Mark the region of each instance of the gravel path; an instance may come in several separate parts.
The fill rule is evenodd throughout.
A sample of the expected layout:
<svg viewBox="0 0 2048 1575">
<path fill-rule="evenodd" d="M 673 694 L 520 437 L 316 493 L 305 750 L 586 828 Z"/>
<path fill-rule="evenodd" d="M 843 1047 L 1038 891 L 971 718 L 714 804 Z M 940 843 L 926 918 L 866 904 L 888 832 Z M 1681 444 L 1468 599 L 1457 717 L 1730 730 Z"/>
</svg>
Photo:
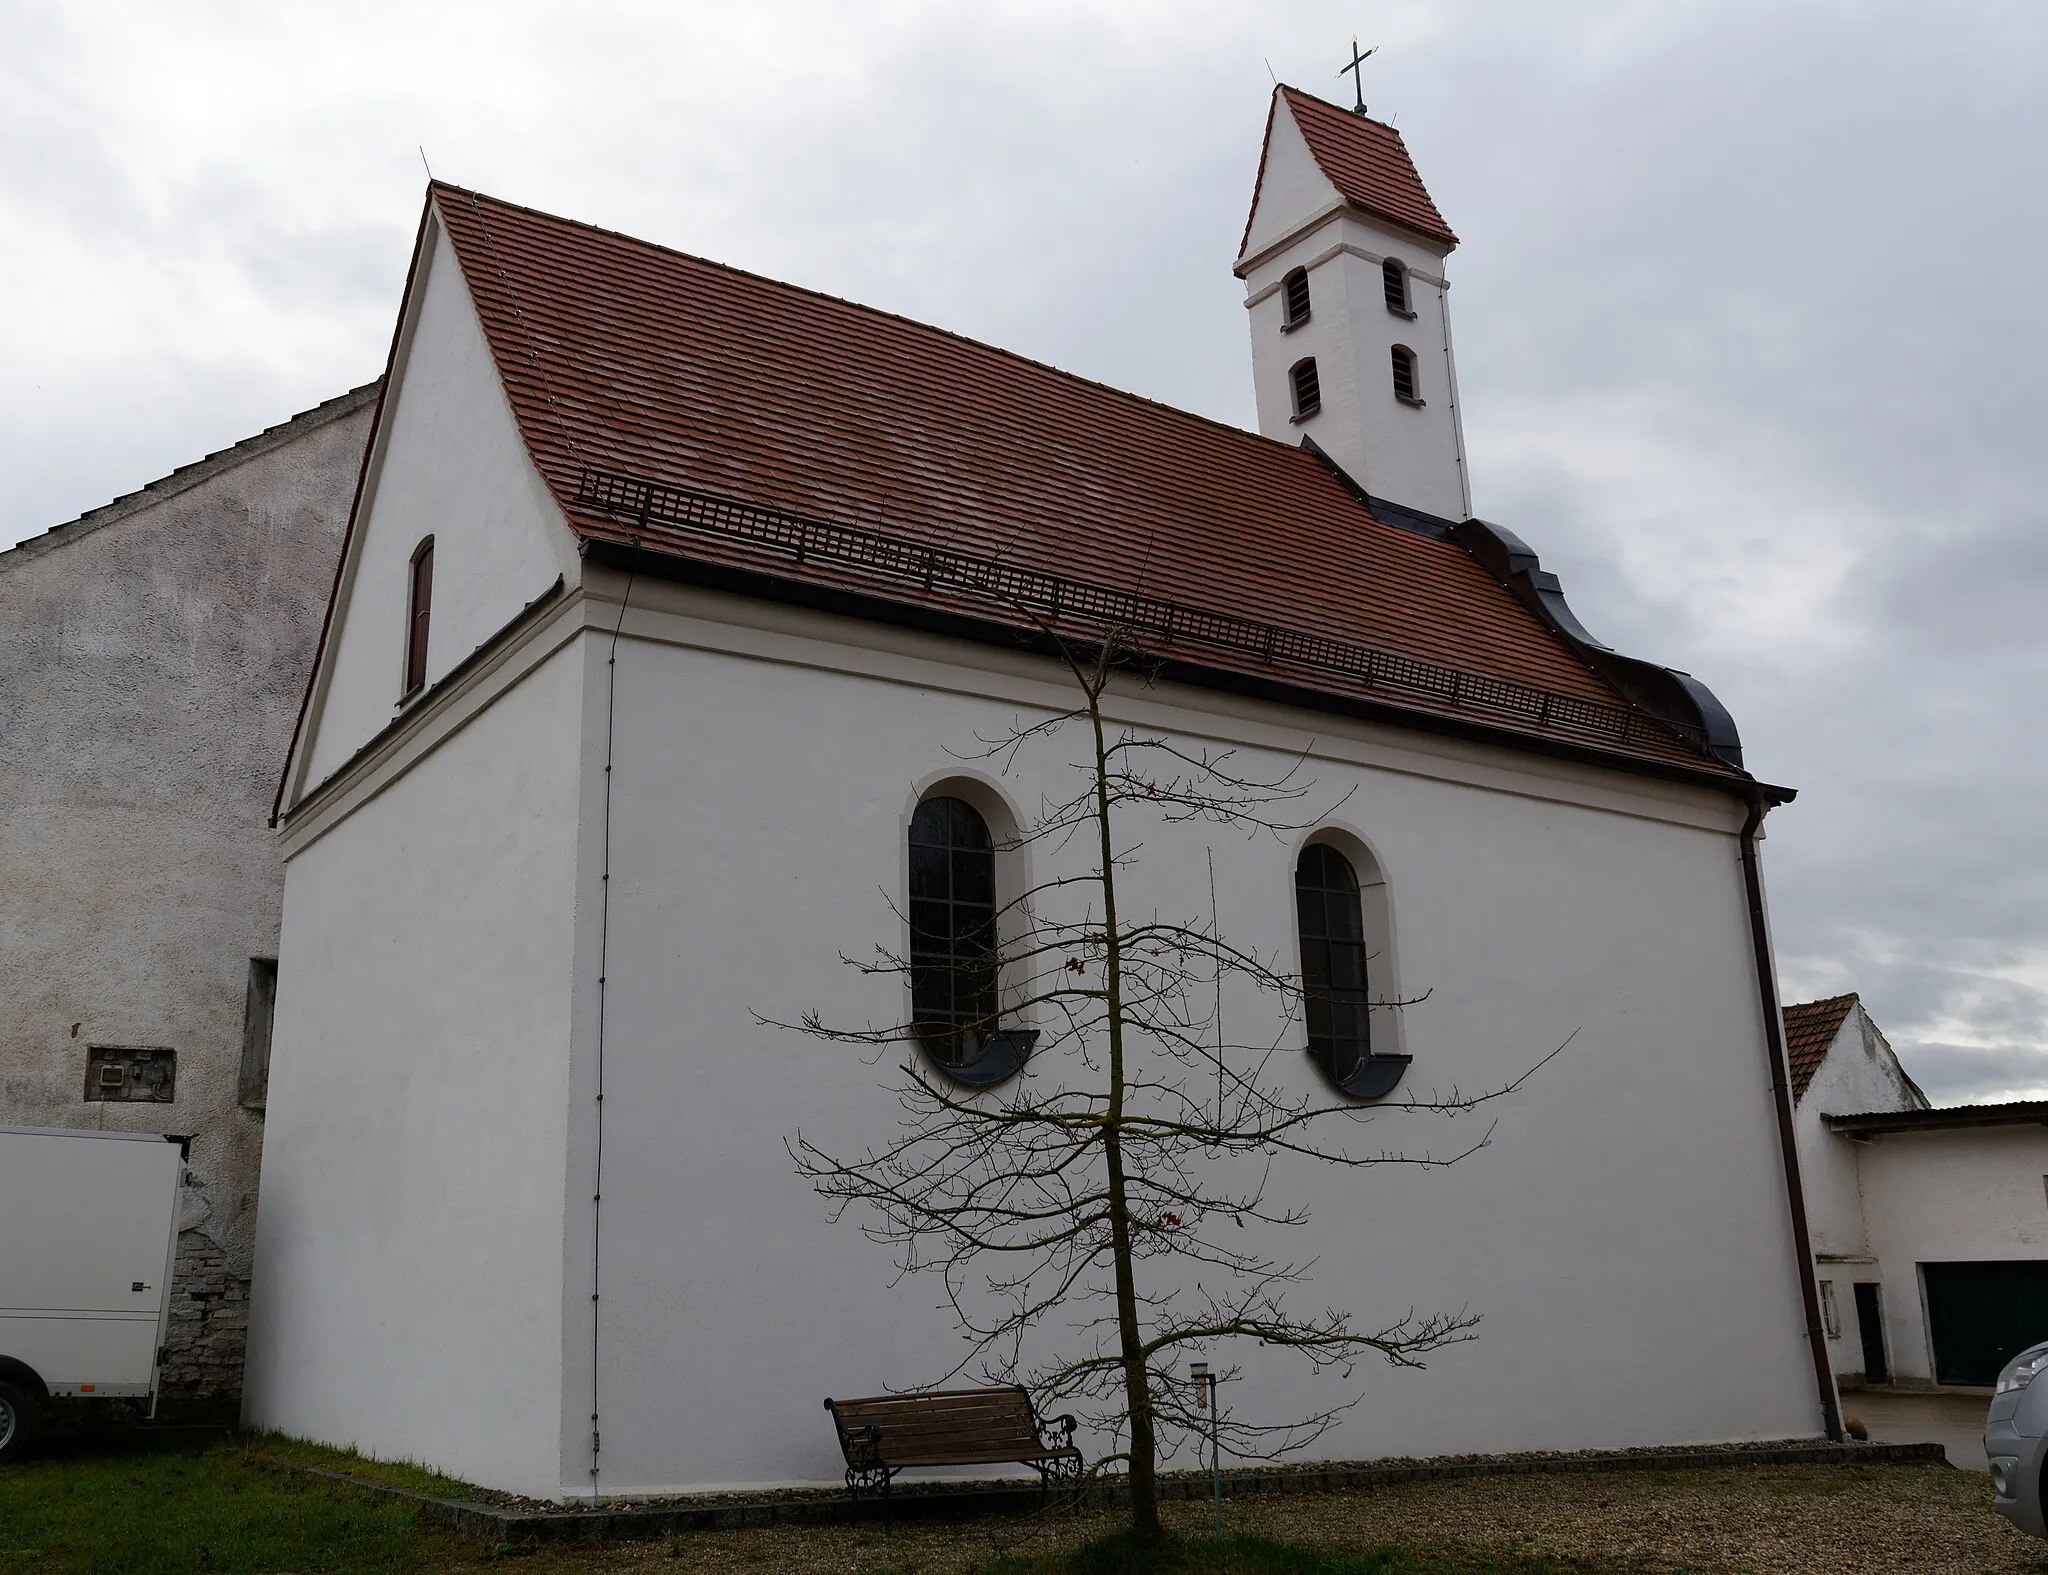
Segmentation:
<svg viewBox="0 0 2048 1575">
<path fill-rule="evenodd" d="M 1993 1512 L 1988 1478 L 1940 1466 L 1860 1465 L 1505 1477 L 1399 1484 L 1350 1494 L 1226 1501 L 1225 1527 L 1317 1544 L 1358 1546 L 1402 1542 L 1523 1551 L 1582 1561 L 1590 1575 L 1936 1575 L 2041 1575 L 2048 1570 L 2048 1545 L 2025 1537 Z M 1113 1522 L 1094 1514 L 1035 1523 L 996 1519 L 955 1526 L 902 1526 L 889 1538 L 870 1527 L 784 1528 L 687 1536 L 675 1542 L 549 1550 L 520 1563 L 521 1575 L 605 1575 L 625 1571 L 829 1572 L 835 1575 L 964 1575 L 1000 1552 L 1048 1546 L 1106 1530 Z M 1169 1521 L 1190 1532 L 1207 1529 L 1208 1505 L 1168 1504 Z"/>
</svg>

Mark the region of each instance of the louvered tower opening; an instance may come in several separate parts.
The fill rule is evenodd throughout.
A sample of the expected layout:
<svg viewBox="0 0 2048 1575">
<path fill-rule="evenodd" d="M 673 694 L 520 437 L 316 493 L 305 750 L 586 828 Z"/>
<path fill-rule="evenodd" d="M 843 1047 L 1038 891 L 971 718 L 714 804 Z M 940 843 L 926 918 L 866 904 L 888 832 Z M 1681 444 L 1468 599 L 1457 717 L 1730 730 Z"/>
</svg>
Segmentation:
<svg viewBox="0 0 2048 1575">
<path fill-rule="evenodd" d="M 1308 277 L 1305 269 L 1297 269 L 1287 275 L 1283 282 L 1283 291 L 1286 327 L 1292 328 L 1306 322 L 1311 315 L 1311 301 Z"/>
<path fill-rule="evenodd" d="M 1394 391 L 1398 399 L 1412 403 L 1420 403 L 1416 373 L 1416 359 L 1413 351 L 1406 347 L 1396 345 L 1391 350 L 1391 368 Z"/>
<path fill-rule="evenodd" d="M 1385 302 L 1389 310 L 1404 316 L 1413 316 L 1409 302 L 1408 269 L 1396 259 L 1389 258 L 1384 261 L 1382 267 Z"/>
<path fill-rule="evenodd" d="M 1320 392 L 1318 372 L 1314 359 L 1310 358 L 1297 363 L 1290 371 L 1295 419 L 1304 419 L 1317 413 L 1320 408 Z"/>
</svg>

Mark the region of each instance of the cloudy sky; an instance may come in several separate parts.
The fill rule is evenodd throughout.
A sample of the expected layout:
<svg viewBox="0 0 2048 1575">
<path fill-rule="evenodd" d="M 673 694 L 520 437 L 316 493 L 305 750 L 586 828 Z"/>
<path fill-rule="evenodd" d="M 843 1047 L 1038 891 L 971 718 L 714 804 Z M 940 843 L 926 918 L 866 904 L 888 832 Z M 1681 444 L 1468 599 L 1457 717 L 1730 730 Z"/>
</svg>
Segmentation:
<svg viewBox="0 0 2048 1575">
<path fill-rule="evenodd" d="M 1246 327 L 1230 271 L 1273 77 L 1331 95 L 1353 31 L 1378 44 L 1367 98 L 1400 126 L 1463 245 L 1449 267 L 1477 507 L 1537 545 L 1596 634 L 1707 678 L 1742 723 L 1753 770 L 1802 792 L 1772 823 L 1768 854 L 1782 970 L 1792 999 L 1856 988 L 1937 1101 L 2048 1095 L 2048 820 L 2041 799 L 2048 675 L 2048 294 L 2041 274 L 2048 229 L 2048 5 L 1667 0 L 1028 3 L 360 0 L 317 7 L 216 0 L 0 0 L 0 545 L 39 531 L 377 374 L 422 198 L 422 151 L 442 177 L 921 318 L 1228 421 L 1253 424 Z"/>
</svg>

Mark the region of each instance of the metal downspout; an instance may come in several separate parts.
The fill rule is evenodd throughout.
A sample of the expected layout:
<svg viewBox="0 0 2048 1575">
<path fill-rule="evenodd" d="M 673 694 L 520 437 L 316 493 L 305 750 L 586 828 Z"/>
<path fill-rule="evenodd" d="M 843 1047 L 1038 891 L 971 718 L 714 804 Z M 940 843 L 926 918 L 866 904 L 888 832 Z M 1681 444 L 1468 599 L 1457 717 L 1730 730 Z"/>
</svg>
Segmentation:
<svg viewBox="0 0 2048 1575">
<path fill-rule="evenodd" d="M 1826 1347 L 1802 1182 L 1798 1163 L 1788 1060 L 1762 890 L 1757 834 L 1768 808 L 1762 794 L 1753 794 L 1740 836 L 1741 857 L 1761 1007 L 1764 1018 L 1772 1086 L 1809 1347 L 1827 1436 L 1838 1444 L 1844 1437 L 1838 1398 Z"/>
</svg>

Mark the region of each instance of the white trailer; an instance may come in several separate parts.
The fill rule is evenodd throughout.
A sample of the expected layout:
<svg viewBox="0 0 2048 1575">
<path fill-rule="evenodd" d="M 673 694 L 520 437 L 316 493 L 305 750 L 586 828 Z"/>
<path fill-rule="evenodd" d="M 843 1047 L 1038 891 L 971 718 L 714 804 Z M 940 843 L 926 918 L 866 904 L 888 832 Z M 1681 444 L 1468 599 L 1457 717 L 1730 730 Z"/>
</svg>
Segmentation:
<svg viewBox="0 0 2048 1575">
<path fill-rule="evenodd" d="M 188 1139 L 164 1135 L 0 1126 L 0 1463 L 24 1454 L 43 1404 L 62 1397 L 147 1399 L 153 1407 L 167 1324 Z"/>
</svg>

